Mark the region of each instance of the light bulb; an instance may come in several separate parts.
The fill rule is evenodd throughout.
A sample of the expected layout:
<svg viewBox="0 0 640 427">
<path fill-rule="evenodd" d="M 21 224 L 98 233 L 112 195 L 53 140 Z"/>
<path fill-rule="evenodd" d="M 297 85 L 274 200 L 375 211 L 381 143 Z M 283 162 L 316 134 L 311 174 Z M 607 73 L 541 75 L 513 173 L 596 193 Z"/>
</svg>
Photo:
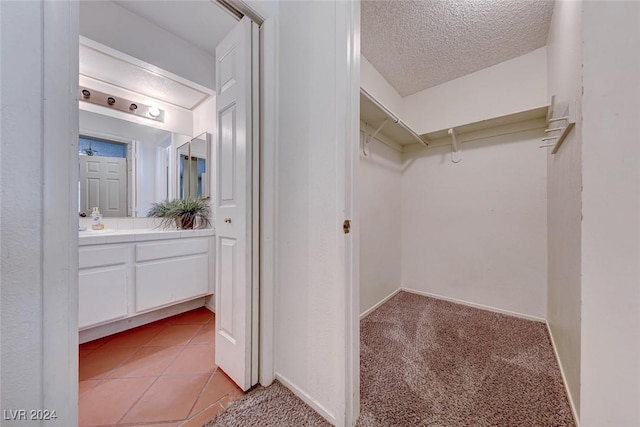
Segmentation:
<svg viewBox="0 0 640 427">
<path fill-rule="evenodd" d="M 151 106 L 148 110 L 149 115 L 153 118 L 157 118 L 160 114 L 160 110 L 156 107 L 155 106 Z"/>
</svg>

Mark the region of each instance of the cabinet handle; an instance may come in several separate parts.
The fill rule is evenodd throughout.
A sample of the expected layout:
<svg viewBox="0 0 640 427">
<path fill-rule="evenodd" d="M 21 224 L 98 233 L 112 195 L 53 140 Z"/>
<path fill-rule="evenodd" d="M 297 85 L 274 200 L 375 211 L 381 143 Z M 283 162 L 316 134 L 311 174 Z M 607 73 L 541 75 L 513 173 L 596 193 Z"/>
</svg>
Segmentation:
<svg viewBox="0 0 640 427">
<path fill-rule="evenodd" d="M 225 218 L 224 222 L 228 224 L 231 224 L 232 221 L 231 218 Z"/>
</svg>

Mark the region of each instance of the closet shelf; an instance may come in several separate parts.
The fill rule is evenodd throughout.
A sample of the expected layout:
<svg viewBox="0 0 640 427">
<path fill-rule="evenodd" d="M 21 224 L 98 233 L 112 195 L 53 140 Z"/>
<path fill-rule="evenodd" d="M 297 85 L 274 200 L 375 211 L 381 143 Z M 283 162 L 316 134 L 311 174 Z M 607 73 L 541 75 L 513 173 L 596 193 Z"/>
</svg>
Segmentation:
<svg viewBox="0 0 640 427">
<path fill-rule="evenodd" d="M 518 123 L 538 119 L 546 119 L 550 106 L 545 105 L 480 121 L 453 126 L 419 135 L 392 112 L 377 100 L 363 88 L 360 88 L 360 121 L 366 125 L 366 135 L 364 149 L 365 157 L 367 153 L 367 144 L 368 140 L 380 134 L 400 146 L 395 148 L 402 152 L 412 151 L 418 143 L 427 148 L 432 141 L 437 146 L 441 146 L 444 139 L 451 141 L 452 134 L 460 136 L 465 134 Z"/>
<path fill-rule="evenodd" d="M 545 133 L 547 133 L 547 137 L 542 139 L 543 144 L 539 148 L 545 148 L 552 147 L 551 154 L 556 154 L 562 144 L 571 130 L 574 128 L 576 120 L 575 117 L 575 101 L 571 101 L 566 104 L 564 111 L 565 112 L 556 118 L 554 113 L 557 108 L 555 99 L 555 95 L 552 95 L 550 104 L 546 116 L 547 129 L 545 129 Z"/>
<path fill-rule="evenodd" d="M 529 120 L 542 119 L 546 117 L 549 105 L 545 105 L 539 107 L 513 113 L 497 117 L 457 126 L 453 126 L 424 134 L 423 137 L 433 140 L 444 138 L 450 138 L 449 130 L 454 129 L 455 133 L 459 136 L 466 133 L 479 131 L 487 129 L 521 122 Z"/>
<path fill-rule="evenodd" d="M 382 134 L 393 141 L 403 146 L 414 143 L 419 143 L 427 147 L 428 142 L 409 127 L 400 119 L 365 90 L 366 89 L 360 88 L 360 120 L 365 123 L 374 135 L 378 133 Z"/>
</svg>

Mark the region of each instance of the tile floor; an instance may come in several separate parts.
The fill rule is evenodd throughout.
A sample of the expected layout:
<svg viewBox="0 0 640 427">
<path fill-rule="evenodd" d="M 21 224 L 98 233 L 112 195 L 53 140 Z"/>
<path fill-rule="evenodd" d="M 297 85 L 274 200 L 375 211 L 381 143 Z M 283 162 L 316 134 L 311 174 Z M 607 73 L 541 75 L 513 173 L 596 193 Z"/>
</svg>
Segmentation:
<svg viewBox="0 0 640 427">
<path fill-rule="evenodd" d="M 79 427 L 101 426 L 200 427 L 242 395 L 242 391 L 214 364 L 215 326 L 214 314 L 203 307 L 192 311 L 81 345 L 79 351 Z"/>
</svg>

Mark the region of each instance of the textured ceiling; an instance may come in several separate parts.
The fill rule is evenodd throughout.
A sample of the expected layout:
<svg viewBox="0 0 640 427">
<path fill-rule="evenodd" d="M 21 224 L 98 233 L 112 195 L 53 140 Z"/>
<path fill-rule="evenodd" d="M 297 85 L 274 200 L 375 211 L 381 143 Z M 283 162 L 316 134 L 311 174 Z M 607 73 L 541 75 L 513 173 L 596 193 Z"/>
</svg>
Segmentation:
<svg viewBox="0 0 640 427">
<path fill-rule="evenodd" d="M 361 43 L 362 54 L 403 97 L 488 67 L 529 52 L 545 45 L 553 8 L 553 0 L 425 0 L 417 1 L 395 0 L 366 0 L 362 2 Z"/>
</svg>

